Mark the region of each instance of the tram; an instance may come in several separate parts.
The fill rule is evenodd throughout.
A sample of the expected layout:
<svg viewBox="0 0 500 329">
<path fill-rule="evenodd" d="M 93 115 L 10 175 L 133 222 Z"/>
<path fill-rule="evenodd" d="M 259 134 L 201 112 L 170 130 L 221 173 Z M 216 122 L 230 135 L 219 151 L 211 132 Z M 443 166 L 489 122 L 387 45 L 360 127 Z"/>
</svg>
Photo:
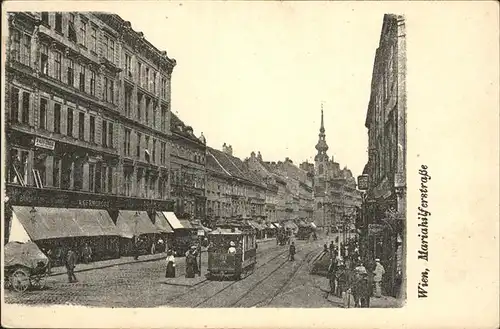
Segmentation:
<svg viewBox="0 0 500 329">
<path fill-rule="evenodd" d="M 253 228 L 249 228 L 230 226 L 218 227 L 208 234 L 208 272 L 207 279 L 212 280 L 229 278 L 231 279 L 240 280 L 243 275 L 248 275 L 252 273 L 255 267 L 256 261 L 256 251 L 257 247 L 256 238 L 256 233 Z M 230 253 L 229 250 L 232 245 L 236 249 L 236 253 Z"/>
</svg>

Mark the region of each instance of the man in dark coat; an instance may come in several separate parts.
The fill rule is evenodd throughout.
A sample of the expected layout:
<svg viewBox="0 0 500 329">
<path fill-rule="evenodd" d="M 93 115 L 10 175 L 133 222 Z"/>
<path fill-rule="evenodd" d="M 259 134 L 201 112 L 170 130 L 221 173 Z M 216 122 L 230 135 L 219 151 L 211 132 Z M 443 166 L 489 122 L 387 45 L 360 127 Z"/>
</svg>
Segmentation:
<svg viewBox="0 0 500 329">
<path fill-rule="evenodd" d="M 71 246 L 68 250 L 65 261 L 65 266 L 67 270 L 68 279 L 70 283 L 77 282 L 79 282 L 78 281 L 74 273 L 74 269 L 76 265 L 77 260 L 77 256 L 72 247 Z"/>
<path fill-rule="evenodd" d="M 196 246 L 192 246 L 191 249 L 186 252 L 186 278 L 194 278 L 196 273 L 198 273 L 198 269 L 196 257 L 197 253 L 196 252 Z"/>
<path fill-rule="evenodd" d="M 289 259 L 290 261 L 294 261 L 294 256 L 296 252 L 296 250 L 294 242 L 292 241 L 290 246 L 289 249 Z"/>
<path fill-rule="evenodd" d="M 134 260 L 138 260 L 139 256 L 140 240 L 139 236 L 134 236 L 133 239 L 133 252 Z"/>
<path fill-rule="evenodd" d="M 337 262 L 335 258 L 332 258 L 328 269 L 328 275 L 330 290 L 329 294 L 335 295 L 336 291 L 336 276 L 337 266 Z"/>
</svg>

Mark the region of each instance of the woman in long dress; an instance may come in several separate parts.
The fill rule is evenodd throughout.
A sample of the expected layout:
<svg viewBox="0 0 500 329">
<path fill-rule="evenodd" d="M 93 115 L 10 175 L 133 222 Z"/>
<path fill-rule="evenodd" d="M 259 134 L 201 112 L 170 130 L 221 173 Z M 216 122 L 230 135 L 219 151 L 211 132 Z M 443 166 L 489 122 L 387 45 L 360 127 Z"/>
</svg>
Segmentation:
<svg viewBox="0 0 500 329">
<path fill-rule="evenodd" d="M 167 263 L 165 278 L 175 278 L 175 258 L 172 251 L 170 249 L 167 253 L 166 263 Z"/>
</svg>

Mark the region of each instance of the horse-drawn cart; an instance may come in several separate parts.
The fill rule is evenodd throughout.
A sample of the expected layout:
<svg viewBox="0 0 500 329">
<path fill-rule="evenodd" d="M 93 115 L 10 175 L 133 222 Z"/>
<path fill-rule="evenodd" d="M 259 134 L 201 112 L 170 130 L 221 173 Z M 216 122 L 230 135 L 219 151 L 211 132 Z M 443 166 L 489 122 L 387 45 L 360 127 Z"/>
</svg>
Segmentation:
<svg viewBox="0 0 500 329">
<path fill-rule="evenodd" d="M 11 241 L 4 246 L 4 252 L 5 260 L 4 265 L 5 283 L 5 287 L 10 288 L 18 292 L 24 292 L 30 288 L 41 289 L 45 286 L 47 271 L 48 259 L 40 250 L 36 244 L 30 241 L 24 243 Z"/>
</svg>

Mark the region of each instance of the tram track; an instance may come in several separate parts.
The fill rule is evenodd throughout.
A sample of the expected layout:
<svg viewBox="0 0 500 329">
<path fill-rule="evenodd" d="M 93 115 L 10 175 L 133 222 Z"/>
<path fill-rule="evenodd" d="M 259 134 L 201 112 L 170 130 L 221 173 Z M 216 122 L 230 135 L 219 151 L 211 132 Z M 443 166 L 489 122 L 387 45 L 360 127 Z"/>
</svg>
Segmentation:
<svg viewBox="0 0 500 329">
<path fill-rule="evenodd" d="M 314 255 L 315 250 L 311 250 L 313 251 L 309 252 L 299 266 L 296 267 L 286 280 L 276 292 L 269 298 L 263 301 L 254 304 L 248 307 L 264 307 L 269 305 L 277 297 L 287 292 L 286 288 L 290 286 L 291 283 L 296 276 L 300 269 L 301 269 L 306 265 L 308 265 L 315 261 L 318 257 L 318 256 L 322 255 L 322 252 L 315 256 Z M 313 257 L 309 256 L 313 255 Z"/>
<path fill-rule="evenodd" d="M 285 289 L 293 280 L 296 276 L 298 272 L 304 265 L 308 264 L 315 257 L 311 257 L 316 250 L 312 250 L 308 252 L 304 258 L 296 268 L 290 273 L 288 275 L 285 281 L 272 295 L 272 296 L 258 302 L 245 307 L 261 307 L 269 305 L 275 298 L 283 293 Z M 233 306 L 235 305 L 254 290 L 257 288 L 258 284 L 257 283 L 253 289 L 249 290 L 232 305 Z M 279 269 L 278 267 L 276 270 L 271 273 L 266 278 L 261 281 L 263 281 Z"/>
<path fill-rule="evenodd" d="M 175 295 L 165 300 L 166 304 L 174 302 L 191 293 L 196 290 L 198 290 L 207 286 L 214 282 L 221 282 L 217 281 L 207 280 L 191 287 L 186 291 Z M 198 303 L 191 307 L 197 307 L 207 301 L 231 287 L 241 281 L 233 281 L 223 288 L 215 293 L 214 295 L 209 296 Z M 274 260 L 288 252 L 288 250 L 280 252 L 272 258 L 265 260 L 267 261 L 258 262 L 258 264 L 253 271 L 255 271 L 263 267 Z M 245 278 L 249 276 L 247 275 Z"/>
<path fill-rule="evenodd" d="M 201 305 L 209 301 L 215 297 L 219 295 L 228 289 L 242 281 L 234 281 L 232 282 L 231 282 L 226 286 L 212 295 L 208 296 L 201 301 L 192 306 L 193 308 L 197 308 Z M 263 264 L 255 268 L 257 269 L 261 268 L 266 265 L 267 265 L 272 261 L 285 254 L 288 253 L 288 249 L 284 251 L 279 253 L 275 256 L 270 259 L 266 262 L 263 262 Z M 287 259 L 286 261 L 281 263 L 278 267 L 278 269 L 281 267 L 289 261 Z M 275 272 L 277 269 L 276 269 L 272 272 Z M 269 276 L 268 274 L 266 278 Z"/>
<path fill-rule="evenodd" d="M 290 262 L 287 257 L 286 260 L 278 264 L 279 265 L 261 279 L 254 283 L 240 296 L 226 307 L 234 307 L 254 291 L 264 282 Z M 291 282 L 300 268 L 307 263 L 312 259 L 311 255 L 317 250 L 313 248 L 313 250 L 309 251 L 304 258 L 300 264 L 293 271 L 289 276 L 283 285 L 272 295 L 273 300 L 277 295 L 279 295 L 289 282 Z M 233 283 L 216 292 L 216 293 L 212 295 L 207 297 L 192 307 L 198 308 L 203 304 L 205 304 L 228 289 L 232 286 L 238 282 L 233 282 Z M 258 302 L 246 307 L 254 307 L 257 305 L 262 303 L 262 301 Z M 280 255 L 288 253 L 288 249 Z M 276 259 L 277 257 L 272 258 Z"/>
</svg>

